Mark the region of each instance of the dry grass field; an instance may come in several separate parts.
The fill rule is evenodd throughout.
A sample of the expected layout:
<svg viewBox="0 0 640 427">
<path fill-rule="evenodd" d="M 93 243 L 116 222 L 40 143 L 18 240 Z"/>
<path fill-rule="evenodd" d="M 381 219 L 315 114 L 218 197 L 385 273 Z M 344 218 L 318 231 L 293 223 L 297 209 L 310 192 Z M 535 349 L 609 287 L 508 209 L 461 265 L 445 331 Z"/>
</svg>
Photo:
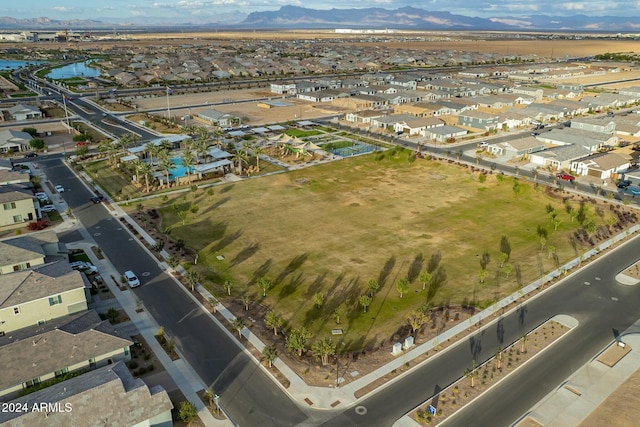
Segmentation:
<svg viewBox="0 0 640 427">
<path fill-rule="evenodd" d="M 217 294 L 224 297 L 223 283 L 229 279 L 233 284 L 232 298 L 246 295 L 282 314 L 292 326 L 306 326 L 318 337 L 328 333 L 337 325 L 329 320 L 338 304 L 346 304 L 344 340 L 348 348 L 374 347 L 404 325 L 409 311 L 423 303 L 457 305 L 475 301 L 482 307 L 555 267 L 554 252 L 561 264 L 576 256 L 568 238 L 571 231 L 577 228 L 560 199 L 522 183 L 522 194 L 513 193 L 514 180 L 490 175 L 484 184 L 471 169 L 428 160 L 407 161 L 408 152 L 401 152 L 392 158 L 377 161 L 375 154 L 277 175 L 215 187 L 215 195 L 178 195 L 164 203 L 157 199 L 144 202 L 145 208 L 160 208 L 163 219 L 162 228 L 170 227 L 172 239 L 183 239 L 201 255 L 197 267 Z M 440 268 L 438 288 L 423 291 L 418 276 L 433 259 Z M 367 292 L 367 281 L 376 279 L 381 284 L 366 314 L 359 304 L 358 298 Z M 512 273 L 500 269 L 500 239 L 504 235 L 510 241 Z M 262 276 L 270 278 L 275 285 L 264 299 L 255 281 Z M 588 211 L 589 220 L 603 225 L 610 214 L 604 208 L 599 216 L 592 205 Z M 479 277 L 481 253 L 489 253 L 488 277 L 481 282 Z M 410 278 L 411 289 L 401 298 L 395 284 L 402 278 Z M 552 205 L 560 220 L 556 231 L 545 209 Z M 192 203 L 199 206 L 198 214 L 190 214 L 183 222 L 177 213 L 189 210 Z M 538 226 L 548 230 L 548 237 L 542 249 L 537 234 Z M 313 297 L 317 293 L 326 297 L 321 307 L 315 307 Z M 570 206 L 578 207 L 578 201 L 569 201 Z"/>
</svg>

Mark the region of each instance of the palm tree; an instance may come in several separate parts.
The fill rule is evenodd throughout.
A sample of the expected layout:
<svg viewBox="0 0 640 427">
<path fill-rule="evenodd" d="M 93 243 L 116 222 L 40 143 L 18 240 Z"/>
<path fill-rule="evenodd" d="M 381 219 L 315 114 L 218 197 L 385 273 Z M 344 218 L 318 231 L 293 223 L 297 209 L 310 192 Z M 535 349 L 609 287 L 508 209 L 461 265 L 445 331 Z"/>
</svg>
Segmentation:
<svg viewBox="0 0 640 427">
<path fill-rule="evenodd" d="M 192 291 L 194 291 L 195 287 L 196 284 L 200 282 L 201 278 L 199 273 L 195 270 L 188 270 L 185 275 L 185 279 L 190 286 Z"/>
<path fill-rule="evenodd" d="M 260 156 L 261 155 L 263 154 L 263 150 L 261 146 L 257 144 L 256 144 L 252 146 L 252 152 L 255 157 L 256 161 L 256 171 L 259 172 L 260 170 L 259 164 Z"/>
<path fill-rule="evenodd" d="M 306 346 L 307 342 L 311 335 L 311 333 L 305 328 L 303 327 L 299 329 L 297 328 L 292 330 L 287 338 L 286 346 L 289 351 L 298 355 L 298 357 L 302 357 L 303 354 L 306 350 Z"/>
<path fill-rule="evenodd" d="M 251 302 L 251 297 L 248 295 L 244 295 L 241 297 L 241 301 L 245 308 L 245 312 L 249 310 L 249 306 Z"/>
<path fill-rule="evenodd" d="M 267 362 L 268 367 L 271 368 L 273 363 L 278 356 L 277 348 L 273 345 L 267 345 L 269 346 L 265 346 L 262 352 L 262 360 L 266 362 Z"/>
<path fill-rule="evenodd" d="M 121 149 L 123 154 L 127 151 L 126 150 L 133 141 L 134 140 L 133 135 L 134 134 L 128 133 L 121 136 L 118 141 L 118 145 L 120 149 Z"/>
<path fill-rule="evenodd" d="M 278 336 L 278 331 L 284 324 L 284 319 L 279 315 L 272 310 L 270 310 L 265 317 L 265 324 L 274 331 L 274 335 Z"/>
<path fill-rule="evenodd" d="M 240 339 L 241 337 L 242 339 L 242 331 L 245 327 L 244 320 L 241 318 L 235 317 L 232 323 L 232 327 L 238 334 Z"/>
<path fill-rule="evenodd" d="M 405 293 L 409 291 L 410 287 L 410 283 L 408 279 L 406 278 L 402 278 L 396 283 L 396 287 L 400 295 L 401 299 Z"/>
<path fill-rule="evenodd" d="M 153 163 L 154 154 L 156 157 L 157 155 L 160 150 L 160 146 L 155 144 L 151 142 L 150 142 L 145 145 L 145 151 L 148 153 L 149 157 L 149 161 L 152 165 Z"/>
<path fill-rule="evenodd" d="M 153 165 L 147 162 L 140 162 L 140 164 L 138 168 L 138 177 L 142 176 L 143 177 L 144 177 L 146 189 L 147 194 L 150 190 L 149 185 L 149 177 L 154 170 L 154 169 Z"/>
<path fill-rule="evenodd" d="M 170 158 L 167 150 L 163 149 L 158 152 L 158 163 L 160 168 L 165 172 L 166 182 L 167 187 L 170 187 L 170 170 L 174 168 L 174 165 Z"/>
<path fill-rule="evenodd" d="M 223 131 L 219 129 L 215 129 L 213 132 L 213 136 L 214 144 L 217 148 L 221 149 L 222 147 L 222 142 L 221 138 L 224 134 L 224 132 Z"/>
<path fill-rule="evenodd" d="M 225 287 L 227 290 L 228 295 L 230 296 L 231 294 L 232 282 L 228 280 L 226 281 L 225 282 Z"/>
<path fill-rule="evenodd" d="M 117 146 L 111 141 L 103 141 L 97 147 L 99 152 L 104 153 L 108 156 L 109 164 L 113 166 L 116 152 L 117 152 Z"/>
<path fill-rule="evenodd" d="M 191 184 L 191 168 L 193 167 L 194 163 L 194 158 L 193 153 L 189 147 L 188 149 L 184 150 L 182 155 L 181 157 L 182 161 L 182 165 L 186 168 L 186 171 L 188 179 L 188 184 Z"/>
<path fill-rule="evenodd" d="M 315 342 L 312 347 L 312 350 L 314 354 L 314 358 L 317 360 L 321 360 L 322 366 L 327 366 L 329 361 L 329 357 L 335 355 L 336 349 L 336 345 L 331 338 L 325 337 Z"/>
</svg>

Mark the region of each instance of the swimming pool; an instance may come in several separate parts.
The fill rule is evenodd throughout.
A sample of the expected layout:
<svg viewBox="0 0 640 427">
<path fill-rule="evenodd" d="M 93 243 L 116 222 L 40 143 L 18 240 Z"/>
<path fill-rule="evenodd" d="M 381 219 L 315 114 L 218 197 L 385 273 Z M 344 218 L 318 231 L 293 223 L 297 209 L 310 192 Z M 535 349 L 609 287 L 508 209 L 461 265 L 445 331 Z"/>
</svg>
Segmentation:
<svg viewBox="0 0 640 427">
<path fill-rule="evenodd" d="M 187 172 L 187 167 L 183 166 L 183 162 L 181 158 L 171 158 L 171 161 L 174 165 L 174 167 L 169 170 L 170 176 L 171 177 L 178 178 L 186 176 Z M 193 174 L 194 170 L 194 166 L 190 167 L 190 173 Z"/>
</svg>

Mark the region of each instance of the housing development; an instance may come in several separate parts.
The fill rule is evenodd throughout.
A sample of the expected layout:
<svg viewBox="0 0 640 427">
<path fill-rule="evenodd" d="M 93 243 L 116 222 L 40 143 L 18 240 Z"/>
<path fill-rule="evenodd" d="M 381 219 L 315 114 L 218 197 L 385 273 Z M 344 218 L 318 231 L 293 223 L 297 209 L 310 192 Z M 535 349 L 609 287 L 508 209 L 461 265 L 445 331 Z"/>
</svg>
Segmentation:
<svg viewBox="0 0 640 427">
<path fill-rule="evenodd" d="M 621 36 L 395 31 L 341 31 L 242 33 L 93 34 L 64 31 L 6 31 L 0 40 L 0 134 L 0 286 L 0 425 L 207 425 L 372 425 L 404 427 L 426 425 L 594 425 L 618 412 L 635 411 L 615 396 L 628 394 L 640 366 L 635 331 L 638 294 L 638 196 L 640 192 L 640 71 L 635 53 L 636 41 Z"/>
</svg>

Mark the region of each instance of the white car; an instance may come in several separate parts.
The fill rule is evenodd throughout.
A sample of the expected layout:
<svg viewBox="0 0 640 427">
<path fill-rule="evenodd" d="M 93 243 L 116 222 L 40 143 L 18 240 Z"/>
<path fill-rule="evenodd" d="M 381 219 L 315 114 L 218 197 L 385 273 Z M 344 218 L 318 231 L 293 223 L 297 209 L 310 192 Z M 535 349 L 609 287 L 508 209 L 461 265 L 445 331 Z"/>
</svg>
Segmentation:
<svg viewBox="0 0 640 427">
<path fill-rule="evenodd" d="M 53 205 L 46 205 L 41 207 L 40 208 L 41 212 L 50 212 L 57 211 L 56 207 Z"/>
<path fill-rule="evenodd" d="M 481 148 L 485 148 L 489 146 L 489 143 L 485 141 L 481 142 L 479 144 L 480 149 Z"/>
<path fill-rule="evenodd" d="M 56 184 L 55 189 L 58 193 L 62 193 L 66 191 L 65 190 L 63 186 L 61 185 L 57 185 Z"/>
<path fill-rule="evenodd" d="M 70 263 L 70 265 L 72 269 L 88 273 L 89 274 L 94 274 L 98 272 L 98 271 L 97 267 L 90 263 L 85 261 L 75 261 Z"/>
<path fill-rule="evenodd" d="M 47 200 L 49 199 L 48 195 L 44 192 L 36 192 L 34 196 L 40 200 Z"/>
<path fill-rule="evenodd" d="M 134 288 L 141 285 L 140 281 L 137 277 L 132 271 L 129 270 L 124 272 L 124 276 L 127 282 L 131 288 Z"/>
</svg>

